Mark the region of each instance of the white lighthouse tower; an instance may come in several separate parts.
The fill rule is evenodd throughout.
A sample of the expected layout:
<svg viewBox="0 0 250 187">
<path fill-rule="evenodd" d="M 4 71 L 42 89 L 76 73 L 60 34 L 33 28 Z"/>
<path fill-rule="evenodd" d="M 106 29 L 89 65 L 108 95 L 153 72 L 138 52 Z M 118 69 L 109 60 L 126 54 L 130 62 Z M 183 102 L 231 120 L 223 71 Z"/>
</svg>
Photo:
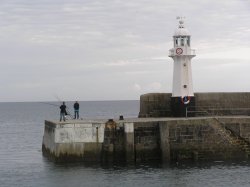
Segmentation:
<svg viewBox="0 0 250 187">
<path fill-rule="evenodd" d="M 189 32 L 185 27 L 184 22 L 184 17 L 176 17 L 179 21 L 179 25 L 174 34 L 173 39 L 174 47 L 169 50 L 169 57 L 173 58 L 174 62 L 173 83 L 172 95 L 171 102 L 171 106 L 174 116 L 186 116 L 186 108 L 189 107 L 192 111 L 195 104 L 195 100 L 193 90 L 192 79 L 191 64 L 191 60 L 195 55 L 195 50 L 191 49 L 191 36 Z"/>
</svg>

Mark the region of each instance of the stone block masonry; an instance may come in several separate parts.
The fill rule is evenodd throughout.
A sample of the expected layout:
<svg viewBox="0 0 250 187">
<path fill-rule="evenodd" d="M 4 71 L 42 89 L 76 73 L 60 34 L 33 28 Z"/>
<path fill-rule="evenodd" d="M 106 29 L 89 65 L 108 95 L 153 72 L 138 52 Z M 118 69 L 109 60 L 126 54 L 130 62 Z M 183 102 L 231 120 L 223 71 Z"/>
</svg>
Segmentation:
<svg viewBox="0 0 250 187">
<path fill-rule="evenodd" d="M 220 160 L 243 159 L 248 159 L 248 153 L 238 144 L 233 144 L 232 141 L 237 140 L 241 137 L 239 136 L 232 136 L 233 130 L 229 131 L 224 128 L 231 125 L 231 121 L 224 122 L 225 118 L 220 118 L 219 122 L 214 118 L 202 118 L 200 119 L 193 119 L 175 120 L 163 122 L 160 122 L 162 150 L 164 160 L 169 159 L 173 161 L 186 160 Z M 242 119 L 237 121 L 238 131 L 241 127 Z M 245 139 L 246 146 L 249 146 L 249 140 Z M 250 119 L 250 117 L 248 121 L 248 127 L 249 125 Z M 232 120 L 233 118 L 229 118 Z"/>
<path fill-rule="evenodd" d="M 57 122 L 45 121 L 44 135 L 42 149 L 45 156 L 59 162 L 66 162 L 79 161 L 103 163 L 115 163 L 119 162 L 132 164 L 138 162 L 148 162 L 152 161 L 167 162 L 173 162 L 185 160 L 221 160 L 248 159 L 250 152 L 250 117 L 246 116 L 231 116 L 225 117 L 207 117 L 185 118 L 140 118 L 120 120 L 101 120 L 97 121 L 93 120 L 86 121 L 84 120 L 78 121 L 74 120 L 65 122 Z"/>
<path fill-rule="evenodd" d="M 195 110 L 195 116 L 207 116 L 220 115 L 220 116 L 227 115 L 250 115 L 250 92 L 212 92 L 210 93 L 194 93 L 195 101 L 195 108 L 189 107 L 188 110 L 189 111 Z M 170 117 L 174 116 L 173 111 L 171 111 L 171 99 L 172 93 L 149 93 L 147 94 L 141 95 L 140 100 L 140 108 L 139 117 L 145 118 L 146 117 Z M 193 113 L 188 113 L 191 114 Z"/>
</svg>

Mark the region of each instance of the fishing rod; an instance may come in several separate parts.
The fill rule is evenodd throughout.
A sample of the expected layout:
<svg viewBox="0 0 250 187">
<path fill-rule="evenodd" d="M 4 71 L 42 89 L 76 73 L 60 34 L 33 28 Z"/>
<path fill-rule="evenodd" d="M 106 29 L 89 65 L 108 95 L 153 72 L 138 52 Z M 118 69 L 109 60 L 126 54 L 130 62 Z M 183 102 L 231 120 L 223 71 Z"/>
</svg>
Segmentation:
<svg viewBox="0 0 250 187">
<path fill-rule="evenodd" d="M 49 105 L 57 107 L 60 106 L 60 105 L 47 102 L 38 102 L 40 103 Z"/>
</svg>

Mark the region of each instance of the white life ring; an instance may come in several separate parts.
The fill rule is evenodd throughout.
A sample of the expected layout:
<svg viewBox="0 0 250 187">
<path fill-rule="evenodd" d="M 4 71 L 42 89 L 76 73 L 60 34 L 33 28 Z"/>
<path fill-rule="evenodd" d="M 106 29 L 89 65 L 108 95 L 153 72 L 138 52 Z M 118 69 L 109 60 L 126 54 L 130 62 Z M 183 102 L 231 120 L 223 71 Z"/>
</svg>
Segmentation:
<svg viewBox="0 0 250 187">
<path fill-rule="evenodd" d="M 181 97 L 181 99 L 182 103 L 186 105 L 190 103 L 191 99 L 191 97 L 189 96 L 185 96 Z"/>
</svg>

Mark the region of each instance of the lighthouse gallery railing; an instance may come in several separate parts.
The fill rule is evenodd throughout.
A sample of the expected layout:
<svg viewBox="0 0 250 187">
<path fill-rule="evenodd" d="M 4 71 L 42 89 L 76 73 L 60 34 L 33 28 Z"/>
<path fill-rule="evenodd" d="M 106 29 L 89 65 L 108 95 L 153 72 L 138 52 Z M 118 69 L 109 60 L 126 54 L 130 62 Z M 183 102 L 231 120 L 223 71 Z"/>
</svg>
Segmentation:
<svg viewBox="0 0 250 187">
<path fill-rule="evenodd" d="M 172 50 L 169 50 L 169 56 L 175 56 L 176 54 L 174 49 L 170 49 Z M 195 57 L 196 53 L 194 49 L 191 49 L 189 53 L 186 54 L 189 55 L 194 55 Z"/>
</svg>

